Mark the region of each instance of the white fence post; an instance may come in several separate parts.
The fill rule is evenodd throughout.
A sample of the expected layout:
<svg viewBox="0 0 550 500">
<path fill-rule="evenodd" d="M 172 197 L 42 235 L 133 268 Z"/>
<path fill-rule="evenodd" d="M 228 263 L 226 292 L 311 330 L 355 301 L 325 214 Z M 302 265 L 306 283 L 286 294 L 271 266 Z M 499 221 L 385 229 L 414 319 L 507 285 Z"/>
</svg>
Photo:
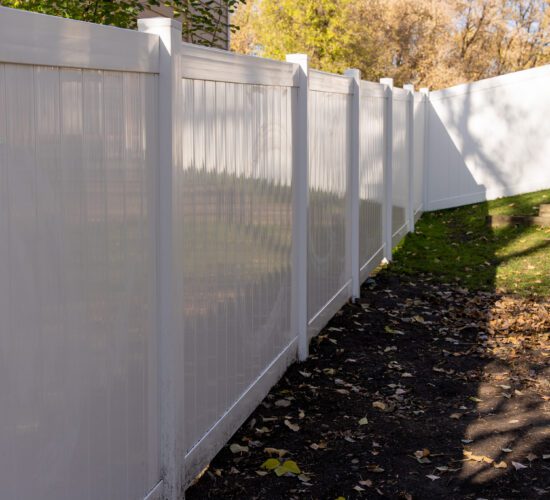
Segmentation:
<svg viewBox="0 0 550 500">
<path fill-rule="evenodd" d="M 393 148 L 393 78 L 383 78 L 379 80 L 386 88 L 386 97 L 385 132 L 385 143 L 384 172 L 384 210 L 383 221 L 384 239 L 385 247 L 384 256 L 388 261 L 392 261 L 392 240 L 393 232 L 392 228 L 393 206 L 392 192 Z"/>
<path fill-rule="evenodd" d="M 181 112 L 181 84 L 179 55 L 181 44 L 181 23 L 173 19 L 161 18 L 151 18 L 138 20 L 139 31 L 158 35 L 160 40 L 158 98 L 158 116 L 159 160 L 157 182 L 158 209 L 157 220 L 157 288 L 158 340 L 159 364 L 160 424 L 160 453 L 163 500 L 178 500 L 184 497 L 184 463 L 185 451 L 183 433 L 183 409 L 181 404 L 183 383 L 183 351 L 184 339 L 183 332 L 174 330 L 173 299 L 174 294 L 172 245 L 173 237 L 173 206 L 172 202 L 173 170 L 177 162 L 177 152 L 181 139 L 178 135 L 178 116 Z"/>
<path fill-rule="evenodd" d="M 422 210 L 427 212 L 428 202 L 428 186 L 429 164 L 429 150 L 428 146 L 429 136 L 429 111 L 430 113 L 429 105 L 429 87 L 420 88 L 420 92 L 423 96 L 424 116 L 424 125 L 423 158 L 423 180 L 422 184 L 423 188 L 422 199 Z"/>
<path fill-rule="evenodd" d="M 287 62 L 299 64 L 300 76 L 297 101 L 293 118 L 293 188 L 292 211 L 293 220 L 292 239 L 292 257 L 292 309 L 293 330 L 298 336 L 298 359 L 303 362 L 308 356 L 308 253 L 308 198 L 309 194 L 308 181 L 309 159 L 308 104 L 308 56 L 304 54 L 290 54 L 286 56 Z"/>
<path fill-rule="evenodd" d="M 407 131 L 406 135 L 407 139 L 407 149 L 408 181 L 408 203 L 407 210 L 408 228 L 409 232 L 414 232 L 415 225 L 414 208 L 414 155 L 414 85 L 410 84 L 403 85 L 404 90 L 408 91 L 407 112 Z"/>
<path fill-rule="evenodd" d="M 350 145 L 351 149 L 350 162 L 350 170 L 348 182 L 348 187 L 350 195 L 350 218 L 351 232 L 350 236 L 351 252 L 352 298 L 356 299 L 360 297 L 360 264 L 359 251 L 360 247 L 359 238 L 359 229 L 360 188 L 359 185 L 360 176 L 359 172 L 360 166 L 360 90 L 361 74 L 359 69 L 347 69 L 344 74 L 354 80 L 354 89 L 351 114 L 351 132 Z"/>
</svg>

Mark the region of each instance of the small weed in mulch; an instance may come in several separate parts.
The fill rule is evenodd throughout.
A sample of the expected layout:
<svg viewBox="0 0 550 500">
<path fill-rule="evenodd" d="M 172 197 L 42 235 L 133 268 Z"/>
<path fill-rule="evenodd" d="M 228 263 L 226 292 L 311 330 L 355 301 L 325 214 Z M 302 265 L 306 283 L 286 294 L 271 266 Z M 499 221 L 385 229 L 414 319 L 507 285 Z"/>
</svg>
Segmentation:
<svg viewBox="0 0 550 500">
<path fill-rule="evenodd" d="M 401 281 L 385 272 L 364 285 L 360 302 L 346 306 L 311 343 L 311 357 L 305 362 L 291 366 L 283 378 L 214 460 L 199 480 L 186 492 L 189 499 L 219 498 L 300 499 L 400 498 L 405 499 L 550 498 L 550 321 L 548 301 L 502 296 L 486 291 L 472 292 L 457 285 L 438 284 L 428 273 Z"/>
</svg>

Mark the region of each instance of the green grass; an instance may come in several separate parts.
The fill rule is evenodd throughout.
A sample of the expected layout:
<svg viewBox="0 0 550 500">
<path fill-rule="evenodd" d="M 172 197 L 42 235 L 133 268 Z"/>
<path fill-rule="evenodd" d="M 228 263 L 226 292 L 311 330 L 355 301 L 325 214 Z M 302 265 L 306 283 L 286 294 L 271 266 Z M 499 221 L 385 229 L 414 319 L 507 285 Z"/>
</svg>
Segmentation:
<svg viewBox="0 0 550 500">
<path fill-rule="evenodd" d="M 494 290 L 523 295 L 534 295 L 550 297 L 550 228 L 530 227 L 511 227 L 491 229 L 486 222 L 486 215 L 536 215 L 539 203 L 550 203 L 550 190 L 546 190 L 457 208 L 427 213 L 417 222 L 415 234 L 409 234 L 394 252 L 394 260 L 387 271 L 391 273 L 405 273 L 413 276 L 419 273 L 431 273 L 444 282 L 456 282 L 473 290 Z"/>
</svg>

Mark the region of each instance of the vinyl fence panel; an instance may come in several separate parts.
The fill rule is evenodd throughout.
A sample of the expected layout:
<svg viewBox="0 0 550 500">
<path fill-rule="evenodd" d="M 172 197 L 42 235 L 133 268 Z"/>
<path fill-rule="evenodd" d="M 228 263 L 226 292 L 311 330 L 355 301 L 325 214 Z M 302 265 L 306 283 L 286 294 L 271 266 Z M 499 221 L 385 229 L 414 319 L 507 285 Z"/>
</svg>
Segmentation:
<svg viewBox="0 0 550 500">
<path fill-rule="evenodd" d="M 360 158 L 359 185 L 360 189 L 359 238 L 361 281 L 364 281 L 370 272 L 379 264 L 383 257 L 384 247 L 383 221 L 384 199 L 384 159 L 385 153 L 384 122 L 387 99 L 383 85 L 369 82 L 361 82 L 360 125 Z"/>
<path fill-rule="evenodd" d="M 326 323 L 350 296 L 351 288 L 350 243 L 349 233 L 350 207 L 348 180 L 351 157 L 350 152 L 350 128 L 352 92 L 352 78 L 329 74 L 311 70 L 309 74 L 310 83 L 309 104 L 309 170 L 308 245 L 308 302 L 309 336 L 315 335 Z"/>
<path fill-rule="evenodd" d="M 434 210 L 463 205 L 543 189 L 550 187 L 550 148 L 548 120 L 550 113 L 550 66 L 548 65 L 437 91 L 430 93 L 429 112 L 428 163 L 429 167 L 427 184 L 428 210 Z"/>
<path fill-rule="evenodd" d="M 143 498 L 160 479 L 158 449 L 155 314 L 155 202 L 156 116 L 157 76 L 147 74 L 0 63 L 0 422 L 0 481 L 3 498 L 73 499 L 88 496 L 115 500 Z"/>
<path fill-rule="evenodd" d="M 296 337 L 291 333 L 290 312 L 291 285 L 292 179 L 292 114 L 297 89 L 293 87 L 295 66 L 289 63 L 267 62 L 263 68 L 257 66 L 257 58 L 238 56 L 237 61 L 243 72 L 235 76 L 224 71 L 227 62 L 235 61 L 235 55 L 185 46 L 181 56 L 184 77 L 182 81 L 183 101 L 179 113 L 182 121 L 181 136 L 182 164 L 174 167 L 174 233 L 175 279 L 182 284 L 182 298 L 176 305 L 178 328 L 185 334 L 184 357 L 185 375 L 182 384 L 185 412 L 186 472 L 188 481 L 193 478 L 259 402 L 296 354 Z M 273 65 L 288 77 L 272 81 Z M 201 67 L 210 71 L 201 75 Z"/>
</svg>

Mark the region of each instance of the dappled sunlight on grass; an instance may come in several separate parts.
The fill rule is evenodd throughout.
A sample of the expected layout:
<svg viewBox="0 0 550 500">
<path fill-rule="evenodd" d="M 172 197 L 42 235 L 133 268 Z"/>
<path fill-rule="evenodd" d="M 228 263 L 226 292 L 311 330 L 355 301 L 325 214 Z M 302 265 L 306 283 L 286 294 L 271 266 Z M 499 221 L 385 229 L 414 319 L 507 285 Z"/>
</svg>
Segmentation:
<svg viewBox="0 0 550 500">
<path fill-rule="evenodd" d="M 415 234 L 409 234 L 394 253 L 393 272 L 411 274 L 436 272 L 441 279 L 450 282 L 455 282 L 472 289 L 495 290 L 523 295 L 550 296 L 550 228 L 532 227 L 507 227 L 492 229 L 486 222 L 486 215 L 532 215 L 537 213 L 539 204 L 550 202 L 550 190 L 546 190 L 457 208 L 427 213 L 418 222 Z"/>
</svg>

